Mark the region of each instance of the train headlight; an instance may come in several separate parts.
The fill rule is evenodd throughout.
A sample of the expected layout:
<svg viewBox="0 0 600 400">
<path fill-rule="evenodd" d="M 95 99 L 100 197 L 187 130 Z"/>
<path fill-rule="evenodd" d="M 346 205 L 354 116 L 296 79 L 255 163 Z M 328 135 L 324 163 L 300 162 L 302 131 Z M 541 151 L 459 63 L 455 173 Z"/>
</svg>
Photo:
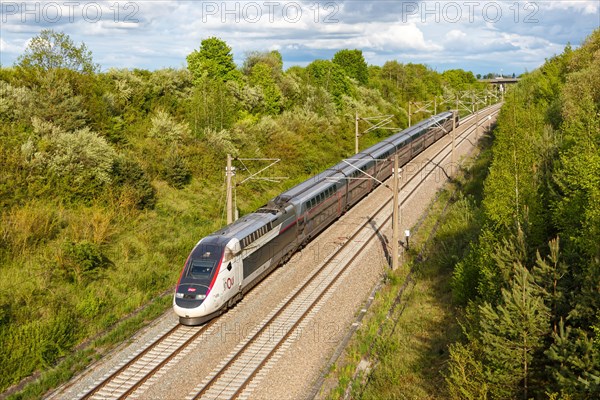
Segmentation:
<svg viewBox="0 0 600 400">
<path fill-rule="evenodd" d="M 176 298 L 184 298 L 184 293 L 181 293 L 177 292 L 176 294 Z"/>
<path fill-rule="evenodd" d="M 201 295 L 196 295 L 195 298 L 197 300 L 204 300 L 206 297 L 207 296 L 203 294 Z"/>
</svg>

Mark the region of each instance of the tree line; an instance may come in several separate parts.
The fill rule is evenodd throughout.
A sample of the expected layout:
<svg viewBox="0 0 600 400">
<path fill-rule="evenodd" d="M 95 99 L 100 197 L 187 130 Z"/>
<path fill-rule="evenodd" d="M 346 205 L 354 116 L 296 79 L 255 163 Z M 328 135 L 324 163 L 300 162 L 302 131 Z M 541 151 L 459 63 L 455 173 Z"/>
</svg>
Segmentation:
<svg viewBox="0 0 600 400">
<path fill-rule="evenodd" d="M 484 194 L 477 222 L 479 232 L 466 257 L 455 266 L 452 284 L 455 298 L 465 309 L 462 321 L 464 341 L 452 345 L 447 381 L 451 397 L 455 399 L 543 399 L 594 399 L 600 394 L 600 30 L 596 30 L 577 51 L 568 46 L 563 53 L 548 59 L 542 67 L 522 77 L 520 82 L 507 96 L 494 133 L 493 160 L 484 185 Z"/>
</svg>

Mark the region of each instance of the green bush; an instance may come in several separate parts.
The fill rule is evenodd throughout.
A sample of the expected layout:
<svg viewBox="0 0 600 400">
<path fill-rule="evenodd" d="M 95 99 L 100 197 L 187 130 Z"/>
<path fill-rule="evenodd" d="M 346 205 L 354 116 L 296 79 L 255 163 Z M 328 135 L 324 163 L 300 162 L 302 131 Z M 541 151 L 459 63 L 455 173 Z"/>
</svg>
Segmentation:
<svg viewBox="0 0 600 400">
<path fill-rule="evenodd" d="M 79 243 L 69 242 L 65 243 L 62 248 L 62 258 L 59 263 L 58 267 L 65 278 L 72 282 L 79 284 L 83 284 L 100 278 L 102 270 L 107 268 L 113 264 L 102 252 L 98 245 L 84 241 Z"/>
<path fill-rule="evenodd" d="M 185 159 L 176 153 L 172 153 L 165 161 L 162 177 L 172 186 L 178 189 L 181 189 L 190 183 L 192 176 L 191 172 L 187 166 Z"/>
<path fill-rule="evenodd" d="M 125 200 L 125 204 L 129 204 L 138 209 L 153 208 L 156 203 L 156 191 L 152 185 L 147 175 L 138 163 L 125 157 L 119 157 L 114 161 L 112 172 L 113 184 L 116 188 L 117 195 Z"/>
</svg>

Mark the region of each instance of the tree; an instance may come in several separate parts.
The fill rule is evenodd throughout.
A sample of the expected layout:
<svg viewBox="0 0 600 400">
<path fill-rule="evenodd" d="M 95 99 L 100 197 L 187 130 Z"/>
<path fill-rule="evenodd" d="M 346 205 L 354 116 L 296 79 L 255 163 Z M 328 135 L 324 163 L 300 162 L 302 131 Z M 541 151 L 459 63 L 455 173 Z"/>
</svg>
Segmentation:
<svg viewBox="0 0 600 400">
<path fill-rule="evenodd" d="M 66 132 L 50 123 L 35 119 L 34 128 L 38 138 L 34 137 L 22 145 L 22 153 L 26 160 L 26 164 L 31 167 L 33 172 L 37 172 L 42 180 L 46 177 L 54 178 L 62 185 L 60 189 L 84 198 L 92 198 L 112 181 L 112 170 L 116 152 L 105 139 L 86 127 L 72 132 Z"/>
<path fill-rule="evenodd" d="M 271 68 L 266 64 L 261 62 L 262 63 L 255 64 L 252 68 L 250 76 L 250 83 L 261 88 L 264 96 L 264 111 L 268 114 L 278 114 L 281 110 L 281 92 L 275 81 L 271 72 Z"/>
<path fill-rule="evenodd" d="M 256 51 L 248 53 L 244 62 L 243 69 L 244 74 L 249 75 L 251 74 L 253 67 L 257 64 L 261 63 L 266 65 L 270 68 L 272 76 L 277 80 L 277 79 L 281 78 L 282 74 L 283 62 L 281 54 L 279 51 L 274 50 L 269 52 L 262 52 Z"/>
<path fill-rule="evenodd" d="M 42 74 L 38 77 L 39 81 L 39 87 L 44 95 L 38 96 L 35 100 L 35 107 L 33 114 L 43 120 L 59 127 L 66 131 L 72 131 L 84 127 L 86 124 L 87 115 L 83 96 L 76 94 L 68 77 L 74 73 L 63 70 L 51 70 Z"/>
<path fill-rule="evenodd" d="M 341 100 L 343 95 L 352 96 L 353 94 L 353 87 L 343 70 L 339 65 L 327 60 L 315 60 L 306 67 L 306 71 L 309 81 L 312 85 L 323 89 L 334 97 L 337 105 L 341 106 Z"/>
<path fill-rule="evenodd" d="M 210 80 L 218 80 L 224 82 L 230 80 L 238 80 L 240 76 L 233 59 L 232 50 L 224 41 L 216 37 L 212 37 L 202 40 L 200 49 L 194 51 L 187 56 L 188 68 L 193 75 L 195 82 L 205 76 Z"/>
<path fill-rule="evenodd" d="M 597 398 L 600 394 L 600 352 L 594 342 L 582 329 L 565 326 L 564 321 L 560 320 L 558 331 L 552 334 L 554 341 L 546 353 L 552 364 L 547 367 L 547 371 L 554 380 L 553 385 L 555 390 L 563 395 L 570 395 L 574 399 L 588 399 Z"/>
<path fill-rule="evenodd" d="M 451 87 L 457 90 L 465 90 L 477 82 L 477 80 L 471 71 L 465 71 L 461 69 L 454 69 L 452 70 L 447 70 L 442 73 L 442 77 L 445 82 Z"/>
<path fill-rule="evenodd" d="M 174 118 L 169 115 L 169 113 L 159 108 L 151 119 L 151 123 L 152 125 L 148 132 L 148 136 L 161 141 L 168 145 L 171 144 L 176 145 L 180 143 L 185 139 L 190 138 L 190 130 L 187 124 L 177 122 Z"/>
<path fill-rule="evenodd" d="M 83 42 L 78 48 L 68 35 L 62 32 L 56 32 L 51 29 L 43 29 L 40 34 L 32 39 L 28 45 L 23 55 L 18 58 L 18 66 L 25 68 L 38 68 L 44 71 L 55 69 L 67 69 L 84 73 L 94 73 L 100 68 L 93 61 L 91 52 Z"/>
<path fill-rule="evenodd" d="M 502 304 L 495 308 L 487 302 L 479 307 L 480 321 L 480 339 L 483 346 L 484 362 L 487 372 L 487 380 L 490 384 L 491 391 L 498 398 L 513 398 L 520 396 L 525 399 L 529 399 L 529 386 L 534 373 L 532 366 L 534 354 L 543 348 L 543 339 L 549 329 L 549 312 L 542 299 L 539 290 L 527 268 L 520 264 L 516 264 L 514 277 L 510 289 L 502 289 Z"/>
<path fill-rule="evenodd" d="M 560 242 L 558 237 L 549 242 L 550 254 L 547 259 L 543 259 L 538 250 L 536 264 L 533 271 L 536 282 L 540 287 L 543 292 L 544 300 L 551 313 L 551 321 L 554 335 L 558 330 L 558 324 L 560 320 L 566 316 L 567 302 L 566 300 L 564 279 L 567 274 L 568 267 L 563 262 L 559 261 L 559 256 Z"/>
<path fill-rule="evenodd" d="M 337 52 L 332 59 L 333 63 L 337 64 L 345 71 L 346 75 L 356 80 L 360 83 L 364 85 L 368 83 L 368 67 L 365 61 L 361 50 L 351 50 L 345 49 Z"/>
</svg>

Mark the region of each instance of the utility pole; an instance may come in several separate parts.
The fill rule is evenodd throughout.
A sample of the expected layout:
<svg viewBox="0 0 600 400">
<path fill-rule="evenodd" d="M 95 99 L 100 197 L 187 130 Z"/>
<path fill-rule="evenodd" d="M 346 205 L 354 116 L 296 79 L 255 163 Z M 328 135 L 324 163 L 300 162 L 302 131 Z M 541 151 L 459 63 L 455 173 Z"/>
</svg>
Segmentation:
<svg viewBox="0 0 600 400">
<path fill-rule="evenodd" d="M 356 110 L 355 115 L 355 154 L 358 154 L 359 150 L 359 141 L 358 143 L 359 131 L 358 123 L 359 121 L 358 113 Z"/>
<path fill-rule="evenodd" d="M 230 154 L 227 154 L 226 179 L 226 196 L 227 222 L 228 225 L 233 222 L 233 211 L 232 190 L 232 178 L 234 174 L 234 171 L 232 167 L 232 158 Z"/>
<path fill-rule="evenodd" d="M 451 162 L 454 167 L 455 164 L 455 152 L 456 126 L 456 118 L 453 118 L 452 142 L 451 151 Z M 456 111 L 458 115 L 459 113 L 459 98 L 457 94 L 456 101 Z"/>
<path fill-rule="evenodd" d="M 477 104 L 476 113 L 476 133 L 475 137 L 477 141 L 479 137 L 479 130 L 480 118 L 479 107 Z"/>
<path fill-rule="evenodd" d="M 251 174 L 235 185 L 236 187 L 244 183 L 249 180 L 261 180 L 273 182 L 278 182 L 289 178 L 281 176 L 261 177 L 257 176 L 265 171 L 279 162 L 281 159 L 269 158 L 240 158 L 236 157 L 235 161 L 242 164 L 242 170 Z M 232 162 L 233 160 L 230 154 L 227 154 L 226 177 L 226 202 L 227 224 L 231 224 L 233 221 L 238 219 L 237 200 L 237 196 L 234 200 L 233 191 L 234 187 L 232 178 L 236 175 L 237 168 L 232 166 Z M 270 164 L 253 173 L 243 161 L 249 161 L 270 162 Z"/>
<path fill-rule="evenodd" d="M 408 107 L 408 127 L 411 127 L 411 103 L 409 100 Z"/>
<path fill-rule="evenodd" d="M 365 134 L 372 131 L 376 129 L 387 129 L 396 130 L 397 128 L 386 126 L 392 122 L 393 115 L 385 115 L 369 117 L 359 117 L 356 111 L 355 118 L 355 154 L 358 154 L 359 150 L 359 144 L 358 140 L 360 135 L 359 136 L 359 131 L 358 122 L 361 120 L 367 122 L 370 126 L 361 134 Z M 370 121 L 377 121 L 374 123 Z"/>
<path fill-rule="evenodd" d="M 396 154 L 394 157 L 394 166 L 393 175 L 394 179 L 393 186 L 393 226 L 392 249 L 392 270 L 394 271 L 398 269 L 398 263 L 399 225 L 399 214 L 398 210 L 399 200 L 399 176 L 400 176 L 398 155 Z"/>
</svg>

